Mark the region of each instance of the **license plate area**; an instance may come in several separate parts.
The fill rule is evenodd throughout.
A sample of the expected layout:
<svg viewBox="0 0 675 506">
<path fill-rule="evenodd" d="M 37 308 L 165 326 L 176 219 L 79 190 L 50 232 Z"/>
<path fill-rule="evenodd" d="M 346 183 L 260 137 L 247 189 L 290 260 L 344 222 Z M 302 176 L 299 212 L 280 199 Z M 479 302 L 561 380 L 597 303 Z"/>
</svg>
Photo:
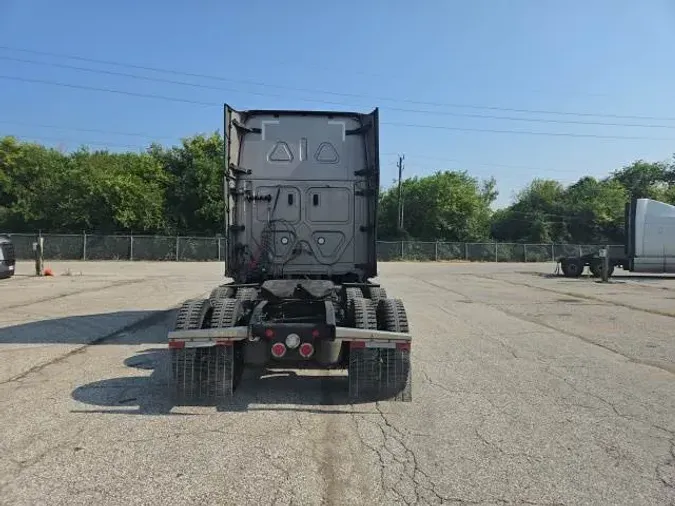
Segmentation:
<svg viewBox="0 0 675 506">
<path fill-rule="evenodd" d="M 291 334 L 295 334 L 299 336 L 301 342 L 328 341 L 335 341 L 335 326 L 323 323 L 316 324 L 270 323 L 268 324 L 256 324 L 252 325 L 251 330 L 252 336 L 264 340 L 272 342 L 283 342 Z"/>
</svg>

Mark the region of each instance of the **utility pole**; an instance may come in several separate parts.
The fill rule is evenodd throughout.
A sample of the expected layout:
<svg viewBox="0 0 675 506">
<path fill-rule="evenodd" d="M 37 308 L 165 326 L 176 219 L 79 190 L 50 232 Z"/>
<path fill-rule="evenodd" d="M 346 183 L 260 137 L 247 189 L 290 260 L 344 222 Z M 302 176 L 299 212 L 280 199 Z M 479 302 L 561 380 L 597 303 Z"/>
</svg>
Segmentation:
<svg viewBox="0 0 675 506">
<path fill-rule="evenodd" d="M 403 163 L 405 155 L 400 156 L 397 164 L 398 170 L 398 229 L 400 232 L 403 228 L 403 209 L 402 186 L 402 174 L 404 166 Z"/>
</svg>

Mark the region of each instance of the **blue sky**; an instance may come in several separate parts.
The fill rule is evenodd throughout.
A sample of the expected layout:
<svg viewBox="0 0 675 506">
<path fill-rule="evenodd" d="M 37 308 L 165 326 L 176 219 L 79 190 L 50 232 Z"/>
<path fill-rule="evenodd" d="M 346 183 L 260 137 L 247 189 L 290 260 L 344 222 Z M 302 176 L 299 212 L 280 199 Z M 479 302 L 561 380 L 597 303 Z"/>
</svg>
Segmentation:
<svg viewBox="0 0 675 506">
<path fill-rule="evenodd" d="M 168 144 L 188 135 L 221 129 L 223 101 L 239 108 L 381 109 L 382 184 L 388 186 L 395 176 L 396 153 L 406 153 L 406 175 L 426 175 L 437 169 L 465 169 L 478 178 L 496 177 L 500 193 L 498 206 L 509 204 L 512 195 L 534 177 L 555 178 L 567 184 L 586 174 L 600 177 L 637 159 L 666 160 L 675 152 L 675 99 L 673 52 L 675 45 L 675 2 L 668 0 L 566 0 L 461 0 L 277 1 L 249 0 L 245 2 L 156 0 L 104 2 L 83 1 L 1 0 L 0 11 L 0 132 L 74 149 L 81 143 L 101 143 L 113 149 L 141 148 L 153 140 Z M 217 80 L 17 51 L 18 48 L 221 77 Z M 58 86 L 27 81 L 37 80 L 167 97 L 203 103 L 191 103 Z M 106 74 L 103 70 L 152 77 L 156 81 Z M 30 63 L 26 60 L 93 69 L 97 72 Z M 198 86 L 170 83 L 165 80 L 188 82 Z"/>
</svg>

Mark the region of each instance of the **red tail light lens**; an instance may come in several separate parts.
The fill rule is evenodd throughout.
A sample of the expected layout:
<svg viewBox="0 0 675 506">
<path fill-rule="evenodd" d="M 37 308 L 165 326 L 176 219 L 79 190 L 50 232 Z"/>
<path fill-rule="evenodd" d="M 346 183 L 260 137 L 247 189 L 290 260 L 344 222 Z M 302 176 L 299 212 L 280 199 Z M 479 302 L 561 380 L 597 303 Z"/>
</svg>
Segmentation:
<svg viewBox="0 0 675 506">
<path fill-rule="evenodd" d="M 319 330 L 317 329 L 313 329 L 312 331 L 312 335 L 314 338 L 318 338 L 320 334 Z"/>
<path fill-rule="evenodd" d="M 265 336 L 268 338 L 273 338 L 275 334 L 274 330 L 270 328 L 269 328 L 265 330 Z"/>
<path fill-rule="evenodd" d="M 286 352 L 286 346 L 282 343 L 274 343 L 276 344 L 272 345 L 271 352 L 274 357 L 279 358 L 284 356 Z"/>
<path fill-rule="evenodd" d="M 312 344 L 308 343 L 304 343 L 300 346 L 299 351 L 300 355 L 304 358 L 308 358 L 311 357 L 314 352 L 314 348 Z"/>
</svg>

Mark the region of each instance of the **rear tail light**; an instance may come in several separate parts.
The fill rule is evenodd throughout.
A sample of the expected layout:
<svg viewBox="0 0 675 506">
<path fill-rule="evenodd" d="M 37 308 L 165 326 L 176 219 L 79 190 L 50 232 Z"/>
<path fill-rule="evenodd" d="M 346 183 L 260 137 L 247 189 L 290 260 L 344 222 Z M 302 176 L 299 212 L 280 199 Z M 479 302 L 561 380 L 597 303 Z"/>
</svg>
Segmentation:
<svg viewBox="0 0 675 506">
<path fill-rule="evenodd" d="M 318 338 L 320 334 L 319 330 L 317 329 L 313 329 L 312 331 L 312 335 L 314 338 Z"/>
<path fill-rule="evenodd" d="M 275 334 L 274 330 L 270 328 L 269 328 L 265 330 L 265 336 L 268 338 L 273 338 Z"/>
<path fill-rule="evenodd" d="M 185 341 L 169 341 L 168 345 L 170 349 L 178 349 L 185 348 Z"/>
<path fill-rule="evenodd" d="M 276 344 L 272 345 L 271 352 L 274 357 L 279 358 L 284 356 L 286 352 L 286 346 L 282 343 L 274 343 Z"/>
<path fill-rule="evenodd" d="M 304 343 L 300 346 L 299 351 L 300 355 L 304 358 L 308 358 L 311 357 L 314 352 L 314 348 L 312 344 L 310 343 Z"/>
</svg>

